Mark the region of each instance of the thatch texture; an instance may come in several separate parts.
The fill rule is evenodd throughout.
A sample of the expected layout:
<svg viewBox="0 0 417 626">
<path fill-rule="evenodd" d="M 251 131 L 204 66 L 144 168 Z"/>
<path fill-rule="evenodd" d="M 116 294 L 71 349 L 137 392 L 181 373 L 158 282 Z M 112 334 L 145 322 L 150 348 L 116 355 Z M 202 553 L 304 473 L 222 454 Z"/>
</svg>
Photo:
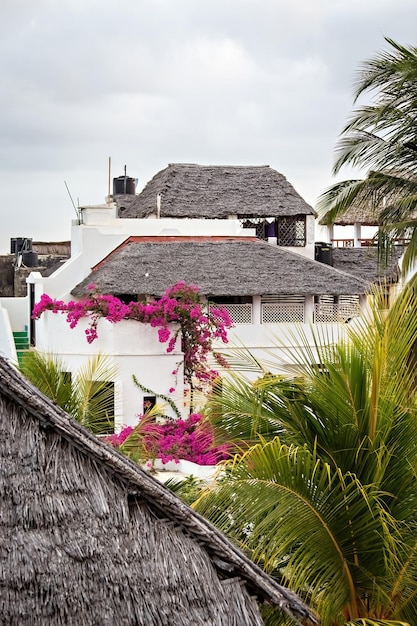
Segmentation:
<svg viewBox="0 0 417 626">
<path fill-rule="evenodd" d="M 333 266 L 338 269 L 361 279 L 371 284 L 390 283 L 395 283 L 399 281 L 400 275 L 399 259 L 404 250 L 401 246 L 396 247 L 387 259 L 379 259 L 377 247 L 370 246 L 361 248 L 334 248 L 332 252 L 333 260 Z"/>
<path fill-rule="evenodd" d="M 27 383 L 4 359 L 0 360 L 0 623 L 10 626 L 89 625 L 186 626 L 254 626 L 262 624 L 255 598 L 278 605 L 298 623 L 316 623 L 308 610 L 296 596 L 273 581 L 212 526 L 182 502 L 159 482 L 84 429 Z"/>
<path fill-rule="evenodd" d="M 160 217 L 193 218 L 226 218 L 230 215 L 265 217 L 304 215 L 313 215 L 314 211 L 302 198 L 284 176 L 268 166 L 205 166 L 194 164 L 170 164 L 168 167 L 156 174 L 138 196 L 126 195 L 114 197 L 121 218 L 143 218 L 157 214 L 157 196 L 160 195 Z"/>
<path fill-rule="evenodd" d="M 32 249 L 40 255 L 55 255 L 60 256 L 63 258 L 69 258 L 71 254 L 71 241 L 51 242 L 46 242 L 32 241 Z"/>
<path fill-rule="evenodd" d="M 140 293 L 160 296 L 167 287 L 181 280 L 199 286 L 202 294 L 207 296 L 274 295 L 299 294 L 308 295 L 322 295 L 327 294 L 348 295 L 365 293 L 367 285 L 360 280 L 326 265 L 253 238 L 190 238 L 162 237 L 148 238 L 132 237 L 94 268 L 91 274 L 74 288 L 72 294 L 78 297 L 88 293 L 87 285 L 94 283 L 102 293 L 123 294 L 135 294 Z"/>
<path fill-rule="evenodd" d="M 352 225 L 356 223 L 366 226 L 378 226 L 379 222 L 379 216 L 381 209 L 369 204 L 367 207 L 363 206 L 352 206 L 342 215 L 337 217 L 334 224 L 343 226 L 348 225 Z M 328 224 L 328 218 L 325 216 L 320 219 L 320 224 Z"/>
</svg>

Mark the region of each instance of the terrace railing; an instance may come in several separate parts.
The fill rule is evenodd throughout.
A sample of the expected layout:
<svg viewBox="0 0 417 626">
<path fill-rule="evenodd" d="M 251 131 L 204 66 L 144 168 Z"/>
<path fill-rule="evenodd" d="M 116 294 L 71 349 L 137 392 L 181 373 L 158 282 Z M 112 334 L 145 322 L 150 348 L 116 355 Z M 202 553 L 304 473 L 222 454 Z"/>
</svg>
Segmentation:
<svg viewBox="0 0 417 626">
<path fill-rule="evenodd" d="M 287 323 L 304 323 L 305 319 L 305 298 L 302 296 L 298 296 L 294 295 L 283 298 L 271 298 L 271 301 L 264 301 L 268 299 L 264 297 L 261 306 L 261 323 L 264 324 Z"/>
<path fill-rule="evenodd" d="M 227 310 L 231 318 L 235 324 L 253 324 L 253 305 L 250 303 L 243 303 L 241 304 L 224 304 L 218 305 Z"/>
<path fill-rule="evenodd" d="M 351 296 L 339 296 L 339 298 L 335 298 L 332 296 L 320 296 L 315 303 L 314 310 L 314 323 L 343 323 L 347 322 L 354 317 L 358 316 L 360 312 L 360 305 L 359 296 L 353 295 Z"/>
</svg>

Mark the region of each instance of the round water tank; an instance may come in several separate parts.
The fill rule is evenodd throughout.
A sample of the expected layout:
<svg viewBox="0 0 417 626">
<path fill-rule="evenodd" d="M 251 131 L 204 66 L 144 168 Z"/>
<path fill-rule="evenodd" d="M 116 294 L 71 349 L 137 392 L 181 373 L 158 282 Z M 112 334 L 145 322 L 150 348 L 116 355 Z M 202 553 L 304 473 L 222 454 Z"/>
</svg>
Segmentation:
<svg viewBox="0 0 417 626">
<path fill-rule="evenodd" d="M 113 195 L 126 195 L 124 194 L 134 195 L 136 190 L 136 179 L 126 176 L 120 176 L 113 179 Z"/>
<path fill-rule="evenodd" d="M 27 251 L 23 251 L 22 254 L 22 263 L 27 267 L 36 267 L 39 265 L 38 260 L 38 253 L 35 252 L 31 250 Z"/>
</svg>

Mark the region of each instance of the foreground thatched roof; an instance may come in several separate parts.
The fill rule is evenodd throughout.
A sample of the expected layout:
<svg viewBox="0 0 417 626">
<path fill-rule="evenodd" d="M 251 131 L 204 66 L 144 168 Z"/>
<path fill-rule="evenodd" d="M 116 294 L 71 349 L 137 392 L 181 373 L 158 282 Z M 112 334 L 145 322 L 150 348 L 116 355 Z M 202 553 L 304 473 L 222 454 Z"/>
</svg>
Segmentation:
<svg viewBox="0 0 417 626">
<path fill-rule="evenodd" d="M 350 275 L 326 265 L 253 238 L 238 237 L 234 238 L 146 237 L 131 237 L 111 254 L 94 268 L 91 274 L 71 291 L 77 297 L 87 294 L 89 283 L 94 283 L 102 293 L 133 294 L 141 293 L 159 296 L 170 286 L 181 280 L 199 286 L 202 293 L 207 296 L 270 295 L 300 294 L 307 295 L 335 294 L 340 295 L 363 294 L 367 287 L 366 283 Z"/>
<path fill-rule="evenodd" d="M 387 259 L 380 259 L 378 255 L 378 248 L 370 246 L 361 248 L 334 248 L 332 252 L 333 260 L 333 267 L 357 277 L 371 284 L 390 283 L 395 283 L 399 281 L 400 277 L 400 273 L 399 260 L 404 250 L 402 246 L 396 246 Z"/>
<path fill-rule="evenodd" d="M 183 503 L 162 484 L 87 431 L 25 381 L 4 359 L 0 358 L 0 533 L 1 623 L 18 626 L 70 625 L 85 626 L 93 625 L 180 626 L 254 626 L 263 624 L 254 597 L 279 606 L 298 623 L 316 623 L 308 610 L 296 596 L 273 581 L 209 523 Z"/>
<path fill-rule="evenodd" d="M 160 195 L 160 216 L 182 218 L 225 218 L 230 215 L 268 217 L 303 215 L 315 214 L 313 210 L 294 189 L 284 176 L 268 166 L 205 166 L 194 164 L 170 164 L 167 168 L 157 173 L 138 196 L 114 196 L 120 218 L 142 218 L 157 214 L 157 196 Z"/>
</svg>

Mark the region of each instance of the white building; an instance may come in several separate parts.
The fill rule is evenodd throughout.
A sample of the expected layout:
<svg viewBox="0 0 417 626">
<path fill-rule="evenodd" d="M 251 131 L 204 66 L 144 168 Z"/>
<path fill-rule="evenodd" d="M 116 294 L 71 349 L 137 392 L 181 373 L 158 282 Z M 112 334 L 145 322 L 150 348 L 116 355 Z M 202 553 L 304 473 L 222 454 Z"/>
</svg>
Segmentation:
<svg viewBox="0 0 417 626">
<path fill-rule="evenodd" d="M 28 298 L 0 299 L 0 349 L 13 358 L 12 332 L 27 327 L 32 345 L 47 353 L 59 354 L 71 372 L 90 356 L 100 352 L 112 357 L 119 373 L 115 382 L 116 424 L 134 424 L 148 394 L 133 383 L 132 375 L 157 396 L 168 396 L 170 388 L 175 388 L 172 398 L 183 413 L 187 411 L 181 373 L 172 375 L 181 359 L 180 341 L 172 354 L 166 354 L 166 346 L 157 340 L 156 330 L 136 322 L 126 321 L 113 325 L 105 320 L 99 322 L 99 338 L 91 344 L 86 342 L 82 322 L 74 331 L 69 328 L 63 316 L 48 312 L 37 321 L 30 321 L 30 311 L 43 293 L 65 301 L 86 295 L 88 283 L 94 283 L 101 292 L 131 299 L 161 295 L 167 287 L 181 280 L 197 285 L 207 299 L 227 307 L 235 323 L 229 334 L 229 346 L 246 346 L 256 357 L 265 358 L 265 350 L 274 349 L 278 357 L 283 352 L 276 342 L 282 342 L 286 359 L 296 347 L 294 329 L 300 329 L 311 337 L 311 324 L 324 324 L 335 338 L 365 303 L 368 282 L 314 259 L 318 251 L 324 261 L 332 262 L 323 245 L 317 249 L 314 237 L 315 214 L 283 176 L 269 167 L 206 166 L 174 164 L 159 172 L 137 196 L 133 179 L 125 176 L 114 180 L 114 194 L 102 205 L 81 207 L 79 220 L 72 225 L 71 258 L 50 276 L 44 277 L 35 271 L 29 276 Z"/>
</svg>

